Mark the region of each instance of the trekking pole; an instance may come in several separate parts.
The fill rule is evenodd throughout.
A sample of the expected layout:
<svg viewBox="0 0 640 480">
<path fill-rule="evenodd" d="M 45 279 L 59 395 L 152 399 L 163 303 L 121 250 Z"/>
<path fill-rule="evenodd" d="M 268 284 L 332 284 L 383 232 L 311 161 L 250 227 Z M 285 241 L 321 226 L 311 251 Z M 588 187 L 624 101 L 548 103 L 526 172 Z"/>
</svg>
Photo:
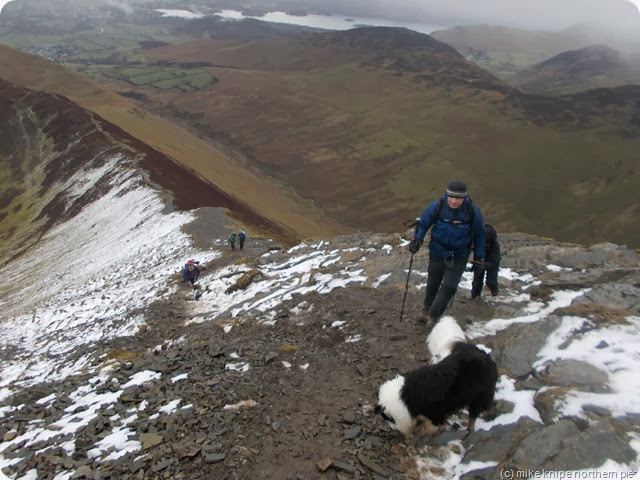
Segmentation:
<svg viewBox="0 0 640 480">
<path fill-rule="evenodd" d="M 415 254 L 411 253 L 409 267 L 406 284 L 403 299 L 400 315 L 399 321 L 402 321 L 405 304 L 412 267 L 412 264 L 414 255 Z M 404 221 L 404 226 L 408 228 L 415 227 L 414 236 L 416 235 L 419 224 L 419 218 L 417 218 L 412 224 L 410 220 L 405 222 Z"/>
<path fill-rule="evenodd" d="M 403 298 L 399 321 L 401 322 L 403 317 L 403 313 L 405 305 L 408 288 L 409 282 L 412 266 L 413 258 L 414 254 L 412 252 L 411 254 L 409 266 L 409 267 L 406 284 Z"/>
</svg>

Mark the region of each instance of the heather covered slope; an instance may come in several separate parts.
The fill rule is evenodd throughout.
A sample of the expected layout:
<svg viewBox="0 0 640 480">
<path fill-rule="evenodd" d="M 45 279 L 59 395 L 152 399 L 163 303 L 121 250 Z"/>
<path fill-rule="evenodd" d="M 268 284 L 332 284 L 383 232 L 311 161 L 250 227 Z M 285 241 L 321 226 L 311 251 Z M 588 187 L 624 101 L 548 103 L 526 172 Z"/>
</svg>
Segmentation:
<svg viewBox="0 0 640 480">
<path fill-rule="evenodd" d="M 89 65 L 86 71 L 112 89 L 139 102 L 137 107 L 123 98 L 109 96 L 91 81 L 70 89 L 64 71 L 39 59 L 21 57 L 7 74 L 34 87 L 58 89 L 150 145 L 166 153 L 234 197 L 243 199 L 264 215 L 306 236 L 330 235 L 351 229 L 397 231 L 403 220 L 414 217 L 430 199 L 440 196 L 444 186 L 451 178 L 462 178 L 469 183 L 474 200 L 482 207 L 488 220 L 502 231 L 526 231 L 582 243 L 610 240 L 634 246 L 640 245 L 640 233 L 635 226 L 639 208 L 634 193 L 638 183 L 637 154 L 640 87 L 627 86 L 553 98 L 525 94 L 470 63 L 449 46 L 426 35 L 394 28 L 364 28 L 306 36 L 238 42 L 202 40 L 169 46 L 147 45 L 136 52 L 137 65 Z M 140 74 L 150 78 L 179 69 L 205 71 L 217 81 L 194 92 L 161 87 L 157 82 L 140 82 Z M 17 61 L 5 49 L 5 66 Z"/>
<path fill-rule="evenodd" d="M 167 167 L 174 172 L 165 176 L 164 181 L 172 182 L 173 178 L 196 175 L 198 188 L 217 190 L 210 198 L 216 198 L 221 192 L 235 205 L 242 204 L 251 211 L 277 225 L 277 228 L 293 238 L 304 238 L 350 231 L 327 217 L 307 200 L 267 178 L 254 175 L 227 155 L 181 128 L 140 108 L 129 100 L 110 91 L 86 77 L 39 57 L 0 45 L 0 70 L 3 78 L 21 87 L 63 96 L 86 110 L 80 124 L 91 132 L 90 125 L 83 125 L 84 121 L 92 122 L 93 114 L 114 126 L 133 142 L 138 142 L 142 150 L 154 152 L 146 166 L 150 170 L 165 171 Z M 21 94 L 5 89 L 3 120 L 9 127 L 2 133 L 15 139 L 6 144 L 7 151 L 4 160 L 9 161 L 8 156 L 15 154 L 20 155 L 19 145 L 30 132 L 19 125 Z M 52 117 L 63 120 L 69 108 L 71 121 L 75 121 L 76 111 L 65 104 L 59 112 L 51 112 Z M 201 206 L 209 203 L 204 195 L 199 201 Z M 155 153 L 164 159 L 157 164 Z M 64 150 L 65 146 L 55 145 L 56 150 Z M 183 167 L 176 170 L 172 162 Z M 45 116 L 39 120 L 45 122 L 50 118 Z M 60 122 L 54 129 L 62 128 Z M 26 98 L 35 98 L 37 93 Z"/>
<path fill-rule="evenodd" d="M 238 43 L 202 41 L 141 51 L 149 64 L 167 66 L 187 62 L 203 65 L 219 80 L 214 86 L 192 93 L 174 94 L 147 87 L 137 88 L 145 107 L 192 128 L 201 136 L 238 153 L 254 169 L 296 189 L 342 223 L 362 229 L 397 230 L 402 220 L 414 217 L 430 199 L 440 196 L 450 178 L 462 178 L 469 182 L 473 198 L 484 210 L 488 219 L 502 229 L 526 231 L 584 243 L 607 239 L 640 246 L 640 232 L 633 225 L 639 209 L 633 193 L 638 185 L 637 152 L 639 134 L 640 86 L 598 91 L 555 99 L 525 94 L 470 63 L 450 47 L 425 35 L 401 29 L 365 28 L 302 37 Z M 108 84 L 121 92 L 132 86 L 116 80 Z"/>
<path fill-rule="evenodd" d="M 172 190 L 171 205 L 183 209 L 205 206 L 225 207 L 237 218 L 252 224 L 271 235 L 289 243 L 295 241 L 297 235 L 277 223 L 260 216 L 254 209 L 204 181 L 186 169 L 177 165 L 171 158 L 148 146 L 91 112 L 58 95 L 35 91 L 0 80 L 0 136 L 2 147 L 0 154 L 0 222 L 2 233 L 0 237 L 0 266 L 24 254 L 55 226 L 76 216 L 89 204 L 101 196 L 109 194 L 115 185 L 130 182 L 134 185 L 151 181 Z M 136 166 L 144 168 L 142 175 L 132 175 L 131 171 Z"/>
</svg>

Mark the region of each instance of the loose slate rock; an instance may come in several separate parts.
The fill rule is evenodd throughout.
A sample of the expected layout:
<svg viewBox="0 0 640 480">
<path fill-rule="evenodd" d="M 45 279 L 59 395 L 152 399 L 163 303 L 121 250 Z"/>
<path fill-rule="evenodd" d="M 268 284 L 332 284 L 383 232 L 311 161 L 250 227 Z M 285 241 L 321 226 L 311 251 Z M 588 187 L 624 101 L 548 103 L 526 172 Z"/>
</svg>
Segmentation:
<svg viewBox="0 0 640 480">
<path fill-rule="evenodd" d="M 191 458 L 197 455 L 201 451 L 201 447 L 194 445 L 188 445 L 184 446 L 176 447 L 175 452 L 179 458 Z"/>
<path fill-rule="evenodd" d="M 338 460 L 334 460 L 336 461 L 333 461 L 333 467 L 338 470 L 346 472 L 352 474 L 354 474 L 357 470 L 354 466 L 346 462 Z"/>
<path fill-rule="evenodd" d="M 359 436 L 362 430 L 362 427 L 358 426 L 347 430 L 344 433 L 344 437 L 346 440 L 350 440 L 354 439 Z"/>
<path fill-rule="evenodd" d="M 326 458 L 321 460 L 316 463 L 316 466 L 319 471 L 324 473 L 325 472 L 333 465 L 333 461 L 329 458 Z"/>
<path fill-rule="evenodd" d="M 163 439 L 163 435 L 156 433 L 145 433 L 140 435 L 140 441 L 144 450 L 158 445 L 162 443 Z"/>
<path fill-rule="evenodd" d="M 358 459 L 361 464 L 373 472 L 378 475 L 386 478 L 390 476 L 390 472 L 385 469 L 377 464 L 367 457 L 359 453 Z"/>
<path fill-rule="evenodd" d="M 226 454 L 209 454 L 205 456 L 204 461 L 205 463 L 212 464 L 221 462 L 225 460 L 226 456 Z"/>
</svg>

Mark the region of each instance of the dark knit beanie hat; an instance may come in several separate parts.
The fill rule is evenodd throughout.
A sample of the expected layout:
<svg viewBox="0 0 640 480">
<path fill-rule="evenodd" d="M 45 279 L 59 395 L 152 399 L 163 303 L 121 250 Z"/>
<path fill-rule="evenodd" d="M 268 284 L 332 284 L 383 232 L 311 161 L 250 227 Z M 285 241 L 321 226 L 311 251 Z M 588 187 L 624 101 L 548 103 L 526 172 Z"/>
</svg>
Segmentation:
<svg viewBox="0 0 640 480">
<path fill-rule="evenodd" d="M 458 197 L 463 198 L 467 196 L 467 187 L 465 183 L 459 180 L 455 180 L 450 182 L 447 188 L 446 192 L 448 196 L 454 197 Z"/>
</svg>

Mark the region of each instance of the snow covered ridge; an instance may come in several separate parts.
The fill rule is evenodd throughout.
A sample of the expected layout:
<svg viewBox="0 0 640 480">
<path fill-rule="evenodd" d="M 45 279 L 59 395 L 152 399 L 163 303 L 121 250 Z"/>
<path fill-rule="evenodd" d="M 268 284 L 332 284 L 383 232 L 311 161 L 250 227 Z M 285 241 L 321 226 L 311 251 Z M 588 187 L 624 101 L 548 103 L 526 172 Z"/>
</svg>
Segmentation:
<svg viewBox="0 0 640 480">
<path fill-rule="evenodd" d="M 142 185 L 142 175 L 133 169 L 120 167 L 121 158 L 116 157 L 101 167 L 83 172 L 81 181 L 75 176 L 69 183 L 70 195 L 82 195 L 108 174 L 111 188 L 101 197 L 83 208 L 79 214 L 49 230 L 32 250 L 0 270 L 0 290 L 8 292 L 3 300 L 0 327 L 0 349 L 12 351 L 11 361 L 4 363 L 0 379 L 1 387 L 14 382 L 26 385 L 59 379 L 76 372 L 86 364 L 86 358 L 75 358 L 70 365 L 68 357 L 75 349 L 106 339 L 134 333 L 142 322 L 143 308 L 156 299 L 159 291 L 167 287 L 169 276 L 190 256 L 196 253 L 187 236 L 179 228 L 193 218 L 190 213 L 161 214 L 165 204 L 157 191 Z M 215 257 L 216 252 L 201 256 L 205 260 Z"/>
<path fill-rule="evenodd" d="M 161 434 L 144 431 L 141 423 L 161 431 L 165 419 L 193 411 L 192 398 L 154 395 L 153 402 L 133 401 L 131 392 L 193 382 L 189 374 L 149 367 L 136 371 L 124 361 L 110 360 L 104 352 L 107 341 L 132 335 L 147 321 L 147 308 L 156 301 L 180 302 L 182 316 L 174 322 L 186 332 L 203 332 L 223 342 L 249 323 L 277 333 L 284 322 L 303 325 L 305 321 L 342 336 L 343 348 L 364 350 L 379 332 L 370 325 L 396 321 L 408 271 L 407 242 L 396 235 L 357 235 L 299 245 L 288 250 L 269 250 L 261 244 L 251 253 L 230 254 L 223 242 L 201 252 L 180 228 L 194 218 L 191 213 L 163 213 L 164 203 L 157 191 L 145 186 L 136 170 L 120 169 L 115 161 L 88 172 L 84 183 L 76 184 L 80 195 L 95 184 L 95 179 L 109 175 L 111 188 L 72 218 L 49 231 L 34 250 L 0 272 L 0 287 L 12 293 L 3 299 L 0 343 L 3 362 L 0 377 L 0 420 L 8 426 L 0 442 L 0 467 L 12 473 L 12 478 L 39 478 L 36 468 L 28 469 L 30 452 L 84 455 L 94 469 L 130 458 L 133 463 L 147 461 Z M 491 349 L 502 373 L 496 397 L 504 404 L 494 418 L 478 422 L 479 445 L 491 444 L 493 432 L 507 429 L 543 432 L 557 424 L 566 430 L 550 434 L 552 446 L 562 436 L 580 435 L 568 416 L 595 423 L 593 411 L 623 423 L 635 412 L 640 383 L 633 371 L 640 357 L 640 295 L 637 253 L 611 246 L 574 250 L 553 245 L 522 245 L 515 236 L 507 246 L 500 276 L 501 295 L 478 302 L 468 300 L 472 273 L 465 273 L 452 309 L 457 311 L 469 337 Z M 373 311 L 369 325 L 355 326 L 347 319 L 317 317 L 313 298 L 331 299 L 337 288 L 383 292 L 396 304 L 388 309 L 393 318 L 381 318 Z M 456 478 L 470 471 L 494 466 L 505 460 L 496 456 L 486 459 L 467 440 L 434 463 L 427 450 L 421 452 L 417 463 L 427 479 L 435 465 L 445 471 L 440 478 Z M 608 457 L 595 467 L 627 471 L 638 459 L 640 436 L 624 429 L 614 437 L 624 448 L 624 456 Z M 409 284 L 410 323 L 425 289 L 427 254 L 422 252 L 415 260 Z M 202 270 L 198 292 L 182 286 L 175 275 L 189 257 L 212 266 Z M 253 361 L 233 352 L 223 362 L 217 377 L 257 375 Z M 29 405 L 11 401 L 22 392 L 65 379 L 67 393 L 42 395 Z M 305 375 L 318 367 L 312 361 L 290 362 L 271 362 L 283 371 Z M 17 267 L 35 274 L 18 288 L 7 285 Z M 259 409 L 250 397 L 225 403 L 226 410 Z M 109 418 L 87 449 L 83 428 Z M 56 479 L 70 478 L 84 467 L 73 464 L 59 464 Z M 179 340 L 188 350 L 197 339 L 187 335 Z M 168 342 L 154 349 L 159 358 L 172 346 Z M 234 288 L 244 274 L 253 279 L 243 287 Z M 20 420 L 41 414 L 49 420 Z M 420 327 L 411 327 L 414 337 Z"/>
</svg>

